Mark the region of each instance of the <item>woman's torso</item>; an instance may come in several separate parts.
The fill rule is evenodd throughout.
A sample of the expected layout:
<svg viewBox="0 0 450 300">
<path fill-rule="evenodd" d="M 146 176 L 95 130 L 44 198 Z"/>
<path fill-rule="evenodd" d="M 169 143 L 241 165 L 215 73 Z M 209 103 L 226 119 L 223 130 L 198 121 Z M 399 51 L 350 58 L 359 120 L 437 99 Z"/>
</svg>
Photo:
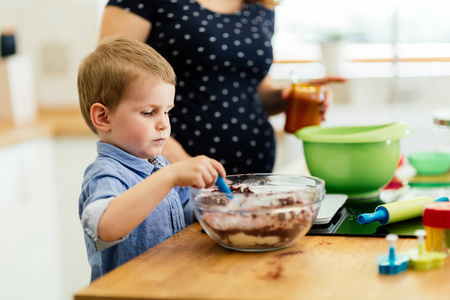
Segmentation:
<svg viewBox="0 0 450 300">
<path fill-rule="evenodd" d="M 175 107 L 171 112 L 172 136 L 179 141 L 188 153 L 193 156 L 204 154 L 219 160 L 225 167 L 228 173 L 271 172 L 275 156 L 275 145 L 272 127 L 268 121 L 268 116 L 257 93 L 257 86 L 267 74 L 273 59 L 271 41 L 273 33 L 274 12 L 265 8 L 261 4 L 245 3 L 240 11 L 233 14 L 220 14 L 209 10 L 193 0 L 168 0 L 138 1 L 137 7 L 147 11 L 148 15 L 141 15 L 150 20 L 152 30 L 146 42 L 166 58 L 173 67 L 177 76 Z M 134 12 L 135 8 L 129 8 Z"/>
</svg>

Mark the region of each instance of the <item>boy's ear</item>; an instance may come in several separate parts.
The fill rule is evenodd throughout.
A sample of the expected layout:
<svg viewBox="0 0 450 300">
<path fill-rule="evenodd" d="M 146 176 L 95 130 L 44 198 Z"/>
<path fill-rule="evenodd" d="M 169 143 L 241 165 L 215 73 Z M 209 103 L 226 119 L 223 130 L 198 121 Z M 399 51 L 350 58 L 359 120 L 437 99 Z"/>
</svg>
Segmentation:
<svg viewBox="0 0 450 300">
<path fill-rule="evenodd" d="M 90 113 L 90 117 L 93 124 L 98 131 L 109 132 L 110 130 L 110 125 L 109 116 L 108 118 L 109 111 L 107 107 L 100 103 L 95 103 L 91 106 Z"/>
</svg>

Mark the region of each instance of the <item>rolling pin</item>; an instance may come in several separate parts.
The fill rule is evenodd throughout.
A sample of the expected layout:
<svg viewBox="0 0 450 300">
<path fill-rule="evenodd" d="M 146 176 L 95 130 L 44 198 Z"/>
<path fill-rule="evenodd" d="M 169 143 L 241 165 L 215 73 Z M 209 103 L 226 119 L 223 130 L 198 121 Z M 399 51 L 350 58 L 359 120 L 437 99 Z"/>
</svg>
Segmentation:
<svg viewBox="0 0 450 300">
<path fill-rule="evenodd" d="M 415 198 L 411 199 L 377 206 L 374 213 L 368 213 L 362 214 L 358 216 L 358 223 L 362 225 L 377 221 L 382 225 L 406 220 L 422 216 L 424 207 L 424 205 L 432 202 L 449 201 L 448 197 L 442 197 L 435 200 L 429 196 L 422 196 Z"/>
</svg>

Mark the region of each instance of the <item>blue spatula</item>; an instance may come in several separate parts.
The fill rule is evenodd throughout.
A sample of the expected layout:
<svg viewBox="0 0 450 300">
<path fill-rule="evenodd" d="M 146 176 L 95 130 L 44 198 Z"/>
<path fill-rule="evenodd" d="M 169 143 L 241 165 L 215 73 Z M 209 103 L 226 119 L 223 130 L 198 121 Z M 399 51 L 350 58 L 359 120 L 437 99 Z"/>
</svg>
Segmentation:
<svg viewBox="0 0 450 300">
<path fill-rule="evenodd" d="M 227 184 L 226 184 L 224 179 L 219 175 L 215 183 L 215 184 L 219 189 L 219 190 L 228 195 L 227 196 L 231 199 L 233 199 L 234 196 L 233 196 L 231 191 Z"/>
</svg>

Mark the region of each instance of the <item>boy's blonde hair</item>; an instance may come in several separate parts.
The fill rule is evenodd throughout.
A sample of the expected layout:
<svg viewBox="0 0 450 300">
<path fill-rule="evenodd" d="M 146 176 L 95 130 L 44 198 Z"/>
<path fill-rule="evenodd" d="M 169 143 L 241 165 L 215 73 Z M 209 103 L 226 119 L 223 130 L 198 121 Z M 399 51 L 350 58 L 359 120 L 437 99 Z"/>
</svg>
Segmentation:
<svg viewBox="0 0 450 300">
<path fill-rule="evenodd" d="M 100 103 L 112 110 L 116 108 L 123 94 L 131 81 L 145 74 L 152 76 L 167 83 L 176 85 L 176 77 L 172 67 L 162 56 L 149 46 L 134 39 L 120 35 L 105 38 L 100 42 L 95 50 L 84 58 L 81 63 L 78 72 L 78 87 L 79 101 L 82 114 L 85 121 L 91 130 L 96 134 L 96 130 L 90 118 L 90 112 L 91 106 L 95 103 Z"/>
</svg>

